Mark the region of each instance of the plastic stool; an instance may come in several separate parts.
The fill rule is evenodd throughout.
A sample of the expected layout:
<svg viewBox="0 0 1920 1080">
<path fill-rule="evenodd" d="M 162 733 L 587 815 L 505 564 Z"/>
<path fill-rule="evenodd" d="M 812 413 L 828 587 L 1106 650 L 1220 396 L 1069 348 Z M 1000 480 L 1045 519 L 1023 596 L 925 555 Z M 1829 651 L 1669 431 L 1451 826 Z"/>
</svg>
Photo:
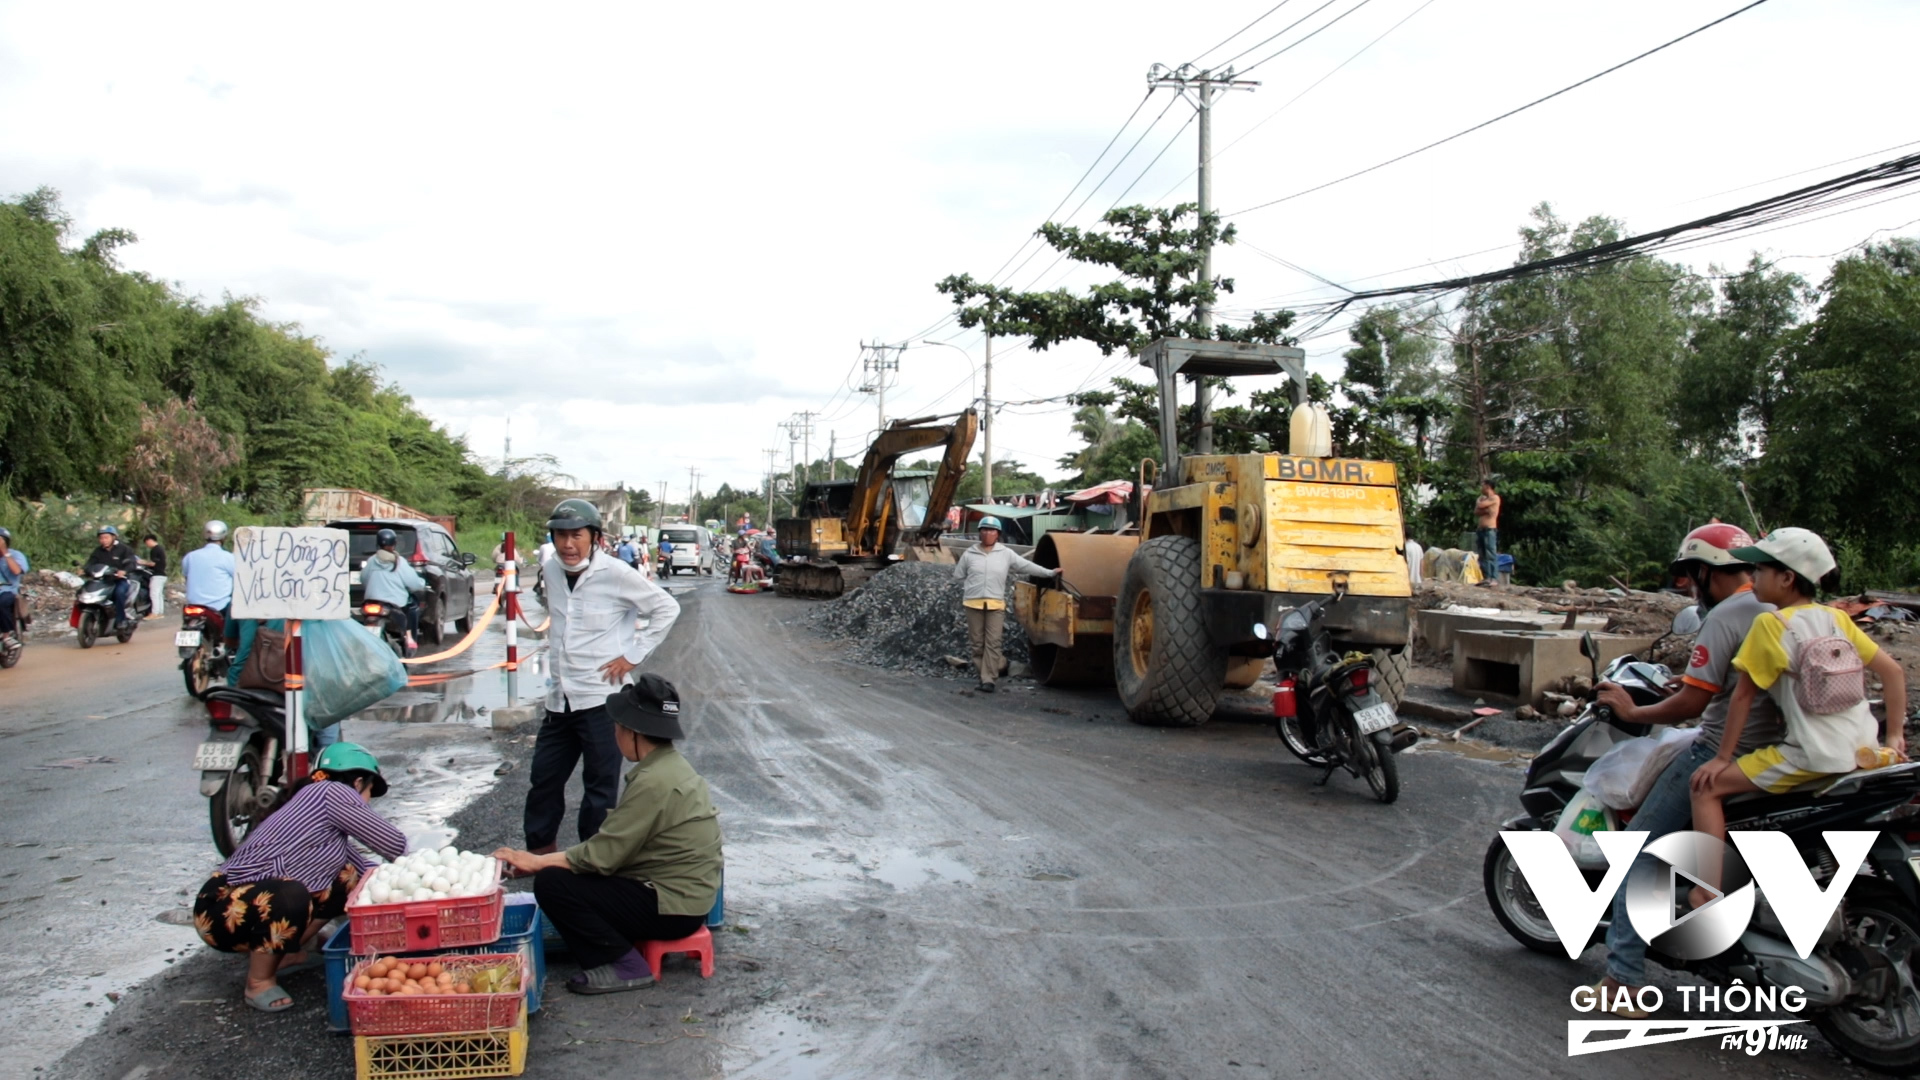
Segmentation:
<svg viewBox="0 0 1920 1080">
<path fill-rule="evenodd" d="M 703 926 L 693 934 L 681 939 L 668 941 L 643 941 L 636 944 L 657 980 L 663 977 L 663 959 L 671 954 L 682 954 L 699 957 L 702 978 L 711 978 L 714 972 L 713 945 L 710 931 Z"/>
</svg>

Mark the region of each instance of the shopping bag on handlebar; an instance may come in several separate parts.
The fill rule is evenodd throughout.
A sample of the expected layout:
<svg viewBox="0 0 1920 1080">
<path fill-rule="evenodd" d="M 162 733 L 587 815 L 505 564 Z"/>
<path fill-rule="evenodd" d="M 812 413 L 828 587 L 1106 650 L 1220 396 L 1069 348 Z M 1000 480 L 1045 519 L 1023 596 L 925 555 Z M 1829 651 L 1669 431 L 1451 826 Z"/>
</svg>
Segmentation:
<svg viewBox="0 0 1920 1080">
<path fill-rule="evenodd" d="M 1678 729 L 1668 728 L 1658 736 L 1648 736 L 1624 740 L 1605 753 L 1587 769 L 1585 785 L 1603 805 L 1615 810 L 1635 809 L 1645 798 L 1653 785 L 1678 754 L 1686 750 L 1699 733 L 1697 728 Z"/>
<path fill-rule="evenodd" d="M 311 726 L 327 727 L 401 690 L 407 683 L 406 671 L 395 654 L 374 631 L 350 619 L 306 622 L 303 626 L 303 671 L 307 693 L 305 714 Z"/>
</svg>

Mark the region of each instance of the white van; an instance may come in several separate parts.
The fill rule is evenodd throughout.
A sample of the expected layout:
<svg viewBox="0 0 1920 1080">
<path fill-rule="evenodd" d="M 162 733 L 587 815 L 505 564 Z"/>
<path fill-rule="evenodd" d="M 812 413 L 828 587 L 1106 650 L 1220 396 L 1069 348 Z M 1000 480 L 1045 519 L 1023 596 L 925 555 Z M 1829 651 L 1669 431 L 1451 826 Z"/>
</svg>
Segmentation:
<svg viewBox="0 0 1920 1080">
<path fill-rule="evenodd" d="M 699 525 L 667 525 L 659 530 L 660 539 L 672 544 L 670 573 L 676 574 L 684 570 L 711 575 L 715 572 L 716 558 L 712 533 L 706 527 Z"/>
</svg>

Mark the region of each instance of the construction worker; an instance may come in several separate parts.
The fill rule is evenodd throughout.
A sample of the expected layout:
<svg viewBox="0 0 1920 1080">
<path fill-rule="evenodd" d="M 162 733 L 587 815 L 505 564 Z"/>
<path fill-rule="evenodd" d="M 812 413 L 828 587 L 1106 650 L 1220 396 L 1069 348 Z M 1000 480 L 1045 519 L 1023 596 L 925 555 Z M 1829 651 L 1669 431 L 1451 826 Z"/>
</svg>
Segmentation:
<svg viewBox="0 0 1920 1080">
<path fill-rule="evenodd" d="M 967 625 L 972 659 L 980 678 L 978 690 L 989 693 L 995 692 L 997 680 L 1003 669 L 1002 648 L 1009 574 L 1014 570 L 1032 577 L 1059 578 L 1060 569 L 1047 569 L 1019 556 L 1000 543 L 1001 523 L 997 517 L 987 516 L 980 521 L 978 542 L 963 552 L 956 564 L 953 579 L 962 583 L 962 604 Z"/>
</svg>

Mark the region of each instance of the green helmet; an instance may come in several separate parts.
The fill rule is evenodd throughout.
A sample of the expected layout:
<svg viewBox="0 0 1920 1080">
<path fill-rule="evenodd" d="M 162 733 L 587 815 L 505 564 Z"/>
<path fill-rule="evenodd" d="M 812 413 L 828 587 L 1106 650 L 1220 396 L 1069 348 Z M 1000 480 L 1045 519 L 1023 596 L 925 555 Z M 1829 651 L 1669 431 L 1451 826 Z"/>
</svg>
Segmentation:
<svg viewBox="0 0 1920 1080">
<path fill-rule="evenodd" d="M 370 752 L 358 744 L 347 742 L 340 742 L 331 745 L 322 750 L 313 766 L 315 773 L 323 771 L 333 774 L 355 771 L 362 771 L 372 774 L 373 780 L 372 794 L 376 797 L 383 796 L 388 790 L 388 784 L 381 775 L 378 761 Z"/>
<path fill-rule="evenodd" d="M 586 500 L 579 498 L 566 498 L 556 505 L 546 524 L 548 531 L 587 528 L 598 530 L 603 529 L 603 520 L 598 508 Z"/>
</svg>

